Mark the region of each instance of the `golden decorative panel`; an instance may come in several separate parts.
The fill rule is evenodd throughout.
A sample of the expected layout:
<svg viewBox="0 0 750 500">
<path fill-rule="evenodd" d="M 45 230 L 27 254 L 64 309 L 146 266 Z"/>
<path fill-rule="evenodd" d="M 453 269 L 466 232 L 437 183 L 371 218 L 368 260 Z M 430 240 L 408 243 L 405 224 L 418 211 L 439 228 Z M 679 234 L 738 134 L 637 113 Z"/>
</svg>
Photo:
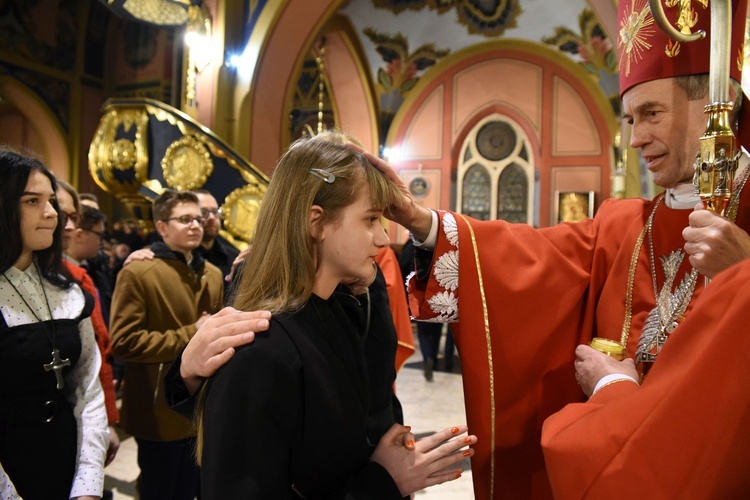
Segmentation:
<svg viewBox="0 0 750 500">
<path fill-rule="evenodd" d="M 222 219 L 227 230 L 246 241 L 251 241 L 252 233 L 256 223 L 261 201 L 267 188 L 263 186 L 250 184 L 236 189 L 227 196 L 224 203 L 221 208 L 222 212 Z"/>
<path fill-rule="evenodd" d="M 96 131 L 89 149 L 89 168 L 96 183 L 105 191 L 117 194 L 135 194 L 143 181 L 148 180 L 148 145 L 147 136 L 148 114 L 141 108 L 111 108 L 105 112 Z"/>
<path fill-rule="evenodd" d="M 186 135 L 170 144 L 161 161 L 161 165 L 164 177 L 169 186 L 178 190 L 192 190 L 202 187 L 213 171 L 213 163 L 210 152 L 203 142 L 194 135 Z"/>
</svg>

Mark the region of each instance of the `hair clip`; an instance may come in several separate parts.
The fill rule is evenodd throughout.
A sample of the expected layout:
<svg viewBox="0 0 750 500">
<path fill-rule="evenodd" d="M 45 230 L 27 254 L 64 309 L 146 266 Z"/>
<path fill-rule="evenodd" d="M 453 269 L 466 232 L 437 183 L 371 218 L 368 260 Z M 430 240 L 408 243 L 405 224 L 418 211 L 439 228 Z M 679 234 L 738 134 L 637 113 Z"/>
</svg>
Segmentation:
<svg viewBox="0 0 750 500">
<path fill-rule="evenodd" d="M 321 179 L 325 182 L 329 184 L 333 184 L 336 178 L 334 174 L 324 170 L 315 168 L 311 168 L 309 172 L 313 175 Z"/>
</svg>

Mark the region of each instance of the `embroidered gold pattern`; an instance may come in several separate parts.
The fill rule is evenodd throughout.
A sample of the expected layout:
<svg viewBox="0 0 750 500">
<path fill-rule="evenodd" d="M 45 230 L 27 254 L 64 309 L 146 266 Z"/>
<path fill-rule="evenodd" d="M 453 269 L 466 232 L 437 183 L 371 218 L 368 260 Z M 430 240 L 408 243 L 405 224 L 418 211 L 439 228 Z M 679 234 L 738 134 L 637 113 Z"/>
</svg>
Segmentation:
<svg viewBox="0 0 750 500">
<path fill-rule="evenodd" d="M 635 276 L 638 259 L 641 249 L 649 228 L 652 224 L 657 209 L 664 197 L 663 192 L 656 202 L 636 242 L 631 258 L 628 275 L 628 279 L 626 293 L 625 312 L 625 316 L 622 329 L 620 343 L 626 351 L 629 336 L 632 317 L 632 304 Z"/>
<path fill-rule="evenodd" d="M 663 3 L 668 7 L 679 6 L 678 11 L 679 11 L 677 23 L 675 23 L 680 32 L 687 35 L 691 34 L 691 30 L 696 24 L 698 20 L 698 15 L 692 7 L 692 0 L 667 0 Z M 696 0 L 706 9 L 709 0 Z"/>
<path fill-rule="evenodd" d="M 631 5 L 625 7 L 625 15 L 620 27 L 618 45 L 620 51 L 621 71 L 624 64 L 624 75 L 629 76 L 631 68 L 631 64 L 640 60 L 643 58 L 643 51 L 650 50 L 652 46 L 647 40 L 655 34 L 654 20 L 651 15 L 649 7 L 647 3 L 636 0 L 631 0 Z M 635 7 L 638 2 L 639 6 Z"/>
<path fill-rule="evenodd" d="M 663 193 L 655 204 L 649 217 L 636 242 L 631 259 L 628 275 L 628 280 L 626 293 L 625 314 L 620 342 L 626 350 L 630 331 L 632 316 L 632 303 L 635 277 L 638 258 L 646 235 L 650 232 L 656 211 L 664 196 Z M 736 220 L 740 196 L 750 176 L 750 165 L 743 172 L 741 177 L 735 180 L 732 197 L 727 213 L 727 219 L 733 222 Z M 690 293 L 685 306 L 685 310 L 691 301 L 696 279 L 688 275 L 675 293 L 675 300 L 682 301 L 680 295 Z M 650 257 L 650 265 L 657 303 L 655 310 L 659 313 L 659 295 L 656 291 L 655 265 L 652 251 Z M 679 325 L 674 319 L 662 322 L 661 318 L 656 317 L 659 322 L 669 326 L 667 333 L 671 333 Z M 666 299 L 669 294 L 669 287 L 667 287 Z M 648 328 L 648 324 L 644 324 L 644 329 Z M 666 268 L 664 274 L 668 274 Z M 682 317 L 682 311 L 678 316 Z M 655 357 L 649 361 L 655 361 Z M 689 283 L 692 278 L 693 283 Z"/>
<path fill-rule="evenodd" d="M 742 47 L 738 48 L 737 65 L 738 69 L 740 73 L 743 71 L 744 61 L 744 49 L 745 48 Z"/>
<path fill-rule="evenodd" d="M 674 57 L 678 55 L 680 51 L 681 46 L 680 42 L 675 41 L 669 38 L 667 45 L 665 47 L 665 54 L 669 57 Z"/>
</svg>

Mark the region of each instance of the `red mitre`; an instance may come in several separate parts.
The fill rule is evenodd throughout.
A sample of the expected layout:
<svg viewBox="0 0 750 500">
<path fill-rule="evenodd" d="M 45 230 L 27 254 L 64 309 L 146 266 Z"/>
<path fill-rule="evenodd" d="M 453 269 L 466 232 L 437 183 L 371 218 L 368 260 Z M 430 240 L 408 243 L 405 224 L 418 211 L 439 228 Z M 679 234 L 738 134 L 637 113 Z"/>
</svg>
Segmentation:
<svg viewBox="0 0 750 500">
<path fill-rule="evenodd" d="M 678 31 L 682 24 L 687 24 L 690 32 L 694 33 L 699 30 L 704 30 L 708 35 L 699 41 L 681 43 L 668 38 L 657 26 L 651 13 L 647 0 L 619 0 L 618 21 L 619 34 L 618 39 L 620 86 L 621 97 L 629 88 L 640 83 L 663 78 L 705 73 L 709 73 L 711 36 L 710 29 L 710 9 L 709 0 L 678 1 L 660 0 L 666 15 Z M 747 0 L 732 0 L 732 46 L 730 50 L 730 76 L 740 83 L 741 80 L 743 46 L 747 9 Z M 681 12 L 681 4 L 686 4 L 692 9 L 688 12 Z M 676 5 L 667 7 L 667 3 Z"/>
<path fill-rule="evenodd" d="M 619 0 L 618 13 L 618 39 L 620 90 L 620 96 L 635 85 L 657 79 L 705 73 L 709 73 L 711 36 L 710 29 L 710 0 L 690 0 L 684 1 L 660 0 L 666 16 L 679 31 L 684 23 L 692 33 L 702 29 L 708 34 L 698 41 L 682 43 L 668 38 L 656 24 L 650 10 L 647 0 Z M 732 39 L 730 53 L 730 77 L 741 83 L 743 48 L 748 0 L 732 0 Z M 742 122 L 746 124 L 741 130 L 750 136 L 750 122 L 743 117 Z M 743 115 L 750 115 L 750 104 L 743 102 Z M 689 11 L 682 11 L 681 4 L 687 4 Z M 674 4 L 671 8 L 665 4 Z M 749 144 L 743 140 L 741 144 Z"/>
</svg>

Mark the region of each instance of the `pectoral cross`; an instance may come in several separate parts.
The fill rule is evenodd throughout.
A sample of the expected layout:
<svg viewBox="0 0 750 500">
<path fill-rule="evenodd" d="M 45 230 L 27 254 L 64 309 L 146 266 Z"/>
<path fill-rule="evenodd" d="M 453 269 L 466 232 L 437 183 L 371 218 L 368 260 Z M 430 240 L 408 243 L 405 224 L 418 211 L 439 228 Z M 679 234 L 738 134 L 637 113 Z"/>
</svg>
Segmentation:
<svg viewBox="0 0 750 500">
<path fill-rule="evenodd" d="M 54 371 L 57 383 L 56 387 L 58 390 L 64 388 L 64 381 L 62 375 L 62 369 L 67 366 L 71 364 L 69 359 L 61 359 L 60 355 L 59 350 L 55 348 L 52 352 L 52 361 L 49 363 L 43 365 L 46 372 Z"/>
</svg>

